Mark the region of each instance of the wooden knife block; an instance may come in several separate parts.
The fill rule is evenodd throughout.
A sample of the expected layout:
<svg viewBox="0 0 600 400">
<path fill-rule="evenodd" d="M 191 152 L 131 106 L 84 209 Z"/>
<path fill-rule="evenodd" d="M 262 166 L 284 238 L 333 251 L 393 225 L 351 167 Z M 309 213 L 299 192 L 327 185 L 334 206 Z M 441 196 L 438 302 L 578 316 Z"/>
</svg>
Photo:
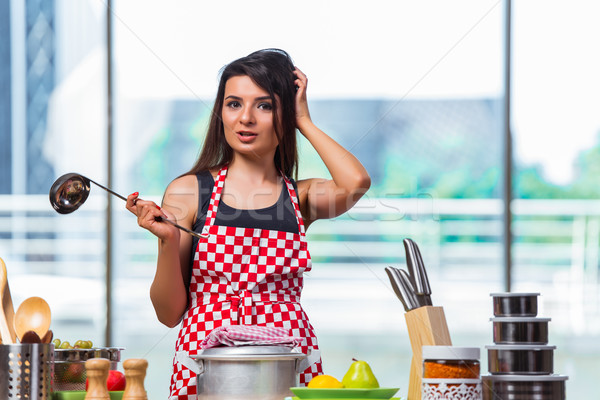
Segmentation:
<svg viewBox="0 0 600 400">
<path fill-rule="evenodd" d="M 405 314 L 406 321 L 413 354 L 411 365 L 408 396 L 408 400 L 421 400 L 422 388 L 421 389 L 423 368 L 422 363 L 422 345 L 438 345 L 451 346 L 452 344 L 444 312 L 442 307 L 432 306 L 424 306 L 410 311 Z"/>
</svg>

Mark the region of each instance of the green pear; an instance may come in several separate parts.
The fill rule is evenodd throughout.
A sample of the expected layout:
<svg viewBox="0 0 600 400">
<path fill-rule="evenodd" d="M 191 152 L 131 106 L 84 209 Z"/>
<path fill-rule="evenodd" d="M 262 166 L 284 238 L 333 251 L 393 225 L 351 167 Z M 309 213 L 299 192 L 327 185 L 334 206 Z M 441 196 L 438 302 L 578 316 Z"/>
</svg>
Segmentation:
<svg viewBox="0 0 600 400">
<path fill-rule="evenodd" d="M 342 382 L 346 388 L 379 388 L 379 384 L 368 363 L 364 361 L 353 359 L 354 361 L 344 376 Z"/>
</svg>

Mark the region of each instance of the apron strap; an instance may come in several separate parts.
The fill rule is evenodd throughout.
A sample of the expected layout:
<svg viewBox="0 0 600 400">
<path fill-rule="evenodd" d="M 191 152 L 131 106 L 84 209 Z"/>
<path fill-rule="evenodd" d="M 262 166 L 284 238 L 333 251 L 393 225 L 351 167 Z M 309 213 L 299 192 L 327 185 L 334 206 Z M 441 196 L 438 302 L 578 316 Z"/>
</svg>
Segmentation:
<svg viewBox="0 0 600 400">
<path fill-rule="evenodd" d="M 227 175 L 228 165 L 224 165 L 217 175 L 217 179 L 213 188 L 205 223 L 202 233 L 204 234 L 208 234 L 209 228 L 214 224 L 216 217 L 218 207 L 223 189 L 226 176 Z M 284 180 L 286 189 L 292 202 L 298 227 L 299 233 L 303 238 L 305 235 L 305 229 L 302 216 L 300 211 L 299 202 L 293 185 L 289 179 L 280 171 L 280 173 Z"/>
</svg>

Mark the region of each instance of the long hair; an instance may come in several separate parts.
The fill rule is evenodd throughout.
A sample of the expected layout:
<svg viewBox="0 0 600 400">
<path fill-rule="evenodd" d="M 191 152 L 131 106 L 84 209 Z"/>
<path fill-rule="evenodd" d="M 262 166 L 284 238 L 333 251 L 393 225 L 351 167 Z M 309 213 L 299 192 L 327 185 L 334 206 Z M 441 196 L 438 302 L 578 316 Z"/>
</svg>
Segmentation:
<svg viewBox="0 0 600 400">
<path fill-rule="evenodd" d="M 225 66 L 221 71 L 219 85 L 203 147 L 195 164 L 187 174 L 196 174 L 206 170 L 217 169 L 232 161 L 233 151 L 225 139 L 222 115 L 226 82 L 231 78 L 237 76 L 249 76 L 253 82 L 268 93 L 273 105 L 273 125 L 279 141 L 274 158 L 275 166 L 281 170 L 283 174 L 289 177 L 297 178 L 298 158 L 296 135 L 295 100 L 296 89 L 294 82 L 296 78 L 293 72 L 295 68 L 290 56 L 285 51 L 278 49 L 265 49 L 254 52 L 247 56 L 236 60 Z M 278 109 L 282 110 L 280 122 Z M 277 94 L 279 101 L 275 98 Z"/>
</svg>

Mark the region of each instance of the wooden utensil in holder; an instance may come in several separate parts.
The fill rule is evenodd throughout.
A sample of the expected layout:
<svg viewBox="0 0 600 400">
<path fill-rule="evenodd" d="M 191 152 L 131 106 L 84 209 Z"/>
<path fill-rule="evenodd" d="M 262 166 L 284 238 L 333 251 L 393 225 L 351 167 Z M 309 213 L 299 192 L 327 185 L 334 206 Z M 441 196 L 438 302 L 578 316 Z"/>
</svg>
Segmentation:
<svg viewBox="0 0 600 400">
<path fill-rule="evenodd" d="M 0 343 L 7 344 L 16 344 L 16 335 L 14 327 L 14 316 L 15 314 L 7 278 L 7 270 L 4 261 L 0 257 Z"/>
<path fill-rule="evenodd" d="M 421 400 L 422 387 L 421 389 L 423 371 L 422 348 L 423 345 L 438 345 L 451 346 L 452 344 L 443 308 L 438 306 L 423 306 L 404 313 L 406 321 L 413 354 L 411 365 L 408 396 L 408 400 Z"/>
</svg>

